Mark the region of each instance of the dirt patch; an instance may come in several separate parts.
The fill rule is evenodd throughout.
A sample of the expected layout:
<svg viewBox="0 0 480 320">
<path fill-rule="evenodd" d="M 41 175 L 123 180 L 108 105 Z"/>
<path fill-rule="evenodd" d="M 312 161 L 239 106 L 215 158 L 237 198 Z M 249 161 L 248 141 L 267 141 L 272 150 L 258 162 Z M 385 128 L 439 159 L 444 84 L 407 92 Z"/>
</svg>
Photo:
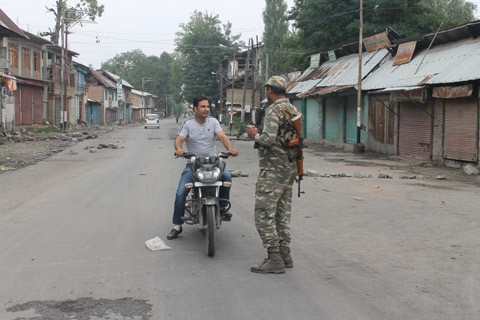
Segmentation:
<svg viewBox="0 0 480 320">
<path fill-rule="evenodd" d="M 32 131 L 23 130 L 21 133 L 18 132 L 13 135 L 5 135 L 0 138 L 0 173 L 25 167 L 37 163 L 50 157 L 55 154 L 60 152 L 86 139 L 94 139 L 103 134 L 120 127 L 96 127 L 94 128 L 75 128 L 67 132 L 36 133 Z"/>
</svg>

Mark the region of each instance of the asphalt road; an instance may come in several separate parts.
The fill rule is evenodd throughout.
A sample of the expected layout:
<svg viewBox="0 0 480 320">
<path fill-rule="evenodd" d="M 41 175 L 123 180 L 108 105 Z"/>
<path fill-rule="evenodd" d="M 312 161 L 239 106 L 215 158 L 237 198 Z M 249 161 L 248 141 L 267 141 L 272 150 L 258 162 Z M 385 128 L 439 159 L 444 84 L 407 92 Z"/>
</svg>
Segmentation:
<svg viewBox="0 0 480 320">
<path fill-rule="evenodd" d="M 263 260 L 264 252 L 253 223 L 254 186 L 258 172 L 257 156 L 250 141 L 234 141 L 241 156 L 229 159 L 229 168 L 247 173 L 248 177 L 235 178 L 232 191 L 233 217 L 231 223 L 224 223 L 218 233 L 216 255 L 212 258 L 206 256 L 201 232 L 195 226 L 186 226 L 178 240 L 165 240 L 170 229 L 174 194 L 184 160 L 173 158 L 173 135 L 177 125 L 171 120 L 163 120 L 161 130 L 131 127 L 106 134 L 97 141 L 84 141 L 38 164 L 0 175 L 0 319 L 143 319 L 436 319 L 480 319 L 480 295 L 479 186 L 458 182 L 399 178 L 402 163 L 307 150 L 305 167 L 319 172 L 361 174 L 363 178 L 345 177 L 341 178 L 307 177 L 303 183 L 305 194 L 300 198 L 294 197 L 292 223 L 294 268 L 281 275 L 262 275 L 251 273 L 249 267 Z M 163 238 L 171 250 L 149 252 L 144 243 L 155 236 Z M 99 143 L 114 144 L 118 149 L 111 148 L 86 150 L 88 146 L 96 147 Z M 389 173 L 394 179 L 377 179 L 379 171 Z"/>
</svg>

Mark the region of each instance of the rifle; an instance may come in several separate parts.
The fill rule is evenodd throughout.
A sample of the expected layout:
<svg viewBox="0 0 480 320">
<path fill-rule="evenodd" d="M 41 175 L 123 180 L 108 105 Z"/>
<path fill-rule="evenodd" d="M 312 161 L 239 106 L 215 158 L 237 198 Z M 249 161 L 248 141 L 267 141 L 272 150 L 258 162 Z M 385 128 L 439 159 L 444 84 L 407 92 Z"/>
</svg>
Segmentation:
<svg viewBox="0 0 480 320">
<path fill-rule="evenodd" d="M 291 120 L 297 134 L 296 138 L 289 141 L 288 144 L 289 147 L 297 147 L 297 155 L 296 159 L 297 169 L 297 174 L 298 176 L 296 180 L 298 184 L 298 196 L 299 198 L 301 193 L 306 193 L 301 191 L 301 182 L 303 179 L 303 158 L 304 160 L 303 151 L 304 144 L 303 146 L 302 127 L 302 116 L 303 115 L 299 114 L 294 117 Z"/>
</svg>

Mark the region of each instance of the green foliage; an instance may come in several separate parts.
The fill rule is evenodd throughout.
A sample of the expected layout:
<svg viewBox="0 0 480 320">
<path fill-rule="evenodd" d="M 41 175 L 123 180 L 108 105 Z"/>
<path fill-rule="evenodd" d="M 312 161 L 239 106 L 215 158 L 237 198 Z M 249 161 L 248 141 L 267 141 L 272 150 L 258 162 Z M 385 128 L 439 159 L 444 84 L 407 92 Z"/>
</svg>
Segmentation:
<svg viewBox="0 0 480 320">
<path fill-rule="evenodd" d="M 181 74 L 182 84 L 182 96 L 185 101 L 190 102 L 195 96 L 204 95 L 215 101 L 219 100 L 218 79 L 215 74 L 218 70 L 221 61 L 226 57 L 232 56 L 238 48 L 235 43 L 240 37 L 231 35 L 231 23 L 222 24 L 218 16 L 195 11 L 191 17 L 188 23 L 180 25 L 181 31 L 176 34 L 176 51 L 180 65 L 179 70 Z M 178 81 L 180 77 L 179 75 L 176 80 Z"/>
<path fill-rule="evenodd" d="M 286 35 L 281 44 L 279 50 L 282 54 L 278 61 L 278 67 L 281 72 L 284 73 L 301 70 L 305 70 L 309 64 L 309 60 L 307 56 L 306 51 L 301 44 L 301 39 L 300 32 L 291 32 L 287 35 Z"/>
<path fill-rule="evenodd" d="M 386 27 L 390 27 L 405 37 L 412 37 L 436 31 L 443 22 L 442 28 L 447 28 L 473 20 L 475 5 L 467 1 L 459 0 L 364 0 L 364 35 L 368 35 L 385 30 Z M 299 29 L 300 45 L 310 54 L 326 50 L 343 43 L 358 41 L 359 19 L 359 0 L 296 0 L 289 16 L 294 22 L 294 26 Z"/>
<path fill-rule="evenodd" d="M 238 136 L 246 132 L 245 129 L 246 125 L 238 118 L 234 118 L 233 120 L 232 127 L 232 134 Z"/>
<path fill-rule="evenodd" d="M 181 116 L 186 110 L 187 109 L 185 104 L 181 103 L 177 103 L 173 102 L 171 103 L 172 107 L 172 114 L 176 116 Z"/>
<path fill-rule="evenodd" d="M 51 133 L 60 131 L 57 129 L 59 128 L 53 127 L 49 126 L 51 127 L 47 127 L 39 128 L 37 129 L 37 133 Z"/>
<path fill-rule="evenodd" d="M 172 77 L 173 73 L 172 69 L 175 61 L 173 56 L 167 52 L 163 52 L 159 57 L 155 56 L 147 56 L 140 50 L 139 49 L 116 55 L 115 57 L 101 64 L 102 69 L 109 71 L 119 76 L 124 79 L 132 85 L 138 90 L 142 90 L 158 96 L 159 104 L 165 106 L 167 97 L 171 97 L 167 100 L 179 101 L 174 98 L 179 96 L 180 92 L 180 86 L 176 86 L 172 85 Z"/>
<path fill-rule="evenodd" d="M 265 62 L 268 54 L 268 70 L 265 71 L 265 74 L 270 75 L 279 74 L 284 71 L 283 60 L 284 62 L 289 52 L 281 50 L 281 46 L 284 40 L 288 35 L 288 27 L 287 6 L 284 0 L 266 0 L 266 6 L 263 15 L 264 28 L 263 37 L 264 49 L 262 58 Z"/>
</svg>

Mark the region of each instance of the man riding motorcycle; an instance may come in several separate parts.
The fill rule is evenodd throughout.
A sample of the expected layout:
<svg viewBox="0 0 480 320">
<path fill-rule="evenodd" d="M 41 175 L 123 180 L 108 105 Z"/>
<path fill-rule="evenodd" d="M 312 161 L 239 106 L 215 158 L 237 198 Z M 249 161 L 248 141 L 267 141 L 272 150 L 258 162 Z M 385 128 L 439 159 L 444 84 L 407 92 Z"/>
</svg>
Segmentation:
<svg viewBox="0 0 480 320">
<path fill-rule="evenodd" d="M 181 158 L 184 154 L 183 144 L 186 143 L 188 152 L 200 156 L 207 156 L 212 157 L 217 155 L 215 143 L 217 137 L 232 156 L 237 156 L 238 152 L 233 146 L 231 142 L 221 127 L 217 119 L 210 116 L 210 104 L 208 98 L 201 96 L 193 99 L 193 106 L 194 116 L 184 121 L 175 139 L 174 147 L 176 156 Z M 188 163 L 182 172 L 176 193 L 173 216 L 172 220 L 173 224 L 173 228 L 167 236 L 168 241 L 174 239 L 183 231 L 182 226 L 183 222 L 182 218 L 185 211 L 185 201 L 189 191 L 185 186 L 186 183 L 191 183 L 193 179 Z M 228 206 L 221 201 L 220 206 L 224 208 L 222 211 L 222 218 L 225 222 L 231 219 L 231 213 L 227 212 Z M 220 192 L 220 198 L 229 200 L 230 194 L 230 187 L 221 187 Z M 228 170 L 224 170 L 222 181 L 231 181 L 231 176 Z"/>
</svg>

